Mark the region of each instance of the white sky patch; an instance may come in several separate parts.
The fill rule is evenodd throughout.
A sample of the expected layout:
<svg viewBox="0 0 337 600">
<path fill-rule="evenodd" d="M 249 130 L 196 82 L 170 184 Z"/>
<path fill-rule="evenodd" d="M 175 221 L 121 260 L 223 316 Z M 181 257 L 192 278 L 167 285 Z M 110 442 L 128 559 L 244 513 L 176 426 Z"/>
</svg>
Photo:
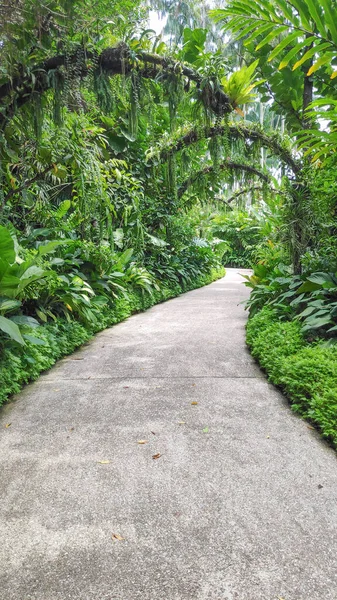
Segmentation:
<svg viewBox="0 0 337 600">
<path fill-rule="evenodd" d="M 160 19 L 158 13 L 155 11 L 150 11 L 149 14 L 149 28 L 154 30 L 158 36 L 162 33 L 162 32 L 167 20 L 167 17 Z"/>
</svg>

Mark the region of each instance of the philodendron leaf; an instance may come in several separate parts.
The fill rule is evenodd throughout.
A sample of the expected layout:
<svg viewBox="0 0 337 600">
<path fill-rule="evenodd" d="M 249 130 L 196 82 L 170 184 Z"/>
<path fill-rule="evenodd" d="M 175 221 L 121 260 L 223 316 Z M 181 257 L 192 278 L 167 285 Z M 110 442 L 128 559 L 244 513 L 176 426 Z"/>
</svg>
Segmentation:
<svg viewBox="0 0 337 600">
<path fill-rule="evenodd" d="M 8 298 L 0 298 L 0 311 L 1 313 L 5 313 L 13 310 L 20 307 L 21 306 L 21 302 L 17 300 L 15 300 Z"/>
<path fill-rule="evenodd" d="M 11 320 L 18 325 L 24 325 L 33 328 L 39 327 L 40 325 L 38 321 L 34 318 L 29 316 L 23 315 L 12 316 Z"/>
<path fill-rule="evenodd" d="M 16 324 L 6 317 L 0 316 L 0 330 L 7 334 L 11 339 L 22 345 L 25 345 L 25 342 L 20 332 L 19 328 Z"/>
<path fill-rule="evenodd" d="M 5 262 L 12 264 L 15 262 L 15 254 L 14 241 L 11 236 L 9 231 L 5 226 L 0 226 L 0 258 Z"/>
</svg>

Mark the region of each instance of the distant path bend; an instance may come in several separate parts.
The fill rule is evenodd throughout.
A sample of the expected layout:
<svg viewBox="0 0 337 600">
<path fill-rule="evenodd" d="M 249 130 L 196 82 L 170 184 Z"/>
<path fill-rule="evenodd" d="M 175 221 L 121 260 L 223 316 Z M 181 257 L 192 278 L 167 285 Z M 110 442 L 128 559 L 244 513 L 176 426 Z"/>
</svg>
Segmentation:
<svg viewBox="0 0 337 600">
<path fill-rule="evenodd" d="M 97 335 L 94 340 L 75 354 L 63 360 L 23 392 L 1 412 L 0 443 L 0 600 L 337 600 L 337 474 L 335 454 L 306 424 L 292 414 L 283 396 L 269 384 L 245 348 L 244 333 L 246 314 L 240 303 L 248 294 L 236 269 L 229 269 L 226 278 L 153 308 Z"/>
</svg>

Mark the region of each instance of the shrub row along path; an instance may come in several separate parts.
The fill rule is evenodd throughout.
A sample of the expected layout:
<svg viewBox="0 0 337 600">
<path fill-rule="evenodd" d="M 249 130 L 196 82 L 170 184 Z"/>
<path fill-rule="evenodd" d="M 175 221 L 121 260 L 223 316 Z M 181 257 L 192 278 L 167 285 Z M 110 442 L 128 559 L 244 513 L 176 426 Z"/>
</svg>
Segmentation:
<svg viewBox="0 0 337 600">
<path fill-rule="evenodd" d="M 28 388 L 1 412 L 1 511 L 0 548 L 1 569 L 0 600 L 278 600 L 337 600 L 337 474 L 335 454 L 307 424 L 292 414 L 283 396 L 269 384 L 246 350 L 244 339 L 245 311 L 240 303 L 248 294 L 236 270 L 229 270 L 226 278 L 158 306 L 97 335 L 95 339 L 75 354 L 63 360 Z"/>
</svg>

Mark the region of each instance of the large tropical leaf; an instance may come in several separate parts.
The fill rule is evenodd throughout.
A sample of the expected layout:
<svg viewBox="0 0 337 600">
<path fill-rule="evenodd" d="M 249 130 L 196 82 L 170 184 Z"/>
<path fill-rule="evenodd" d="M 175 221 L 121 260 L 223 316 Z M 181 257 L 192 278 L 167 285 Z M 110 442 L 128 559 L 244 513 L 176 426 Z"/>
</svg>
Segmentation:
<svg viewBox="0 0 337 600">
<path fill-rule="evenodd" d="M 231 30 L 236 39 L 245 38 L 245 45 L 249 46 L 254 42 L 256 51 L 267 45 L 274 45 L 269 54 L 268 61 L 277 59 L 281 69 L 288 65 L 291 60 L 297 59 L 293 67 L 294 71 L 311 59 L 313 64 L 309 66 L 311 74 L 328 63 L 332 63 L 337 56 L 337 33 L 336 10 L 334 0 L 295 0 L 290 3 L 283 0 L 275 0 L 272 4 L 267 0 L 231 0 L 224 9 L 217 9 L 210 12 L 214 20 L 222 23 L 225 30 Z M 324 61 L 321 60 L 322 53 L 327 50 Z"/>
<path fill-rule="evenodd" d="M 15 254 L 14 241 L 11 236 L 9 231 L 5 226 L 0 226 L 0 256 L 1 260 L 5 263 L 13 264 L 15 260 Z"/>
<path fill-rule="evenodd" d="M 17 342 L 22 345 L 26 345 L 25 344 L 24 340 L 20 332 L 18 325 L 16 324 L 6 317 L 0 316 L 0 330 L 6 334 L 13 340 Z"/>
</svg>

